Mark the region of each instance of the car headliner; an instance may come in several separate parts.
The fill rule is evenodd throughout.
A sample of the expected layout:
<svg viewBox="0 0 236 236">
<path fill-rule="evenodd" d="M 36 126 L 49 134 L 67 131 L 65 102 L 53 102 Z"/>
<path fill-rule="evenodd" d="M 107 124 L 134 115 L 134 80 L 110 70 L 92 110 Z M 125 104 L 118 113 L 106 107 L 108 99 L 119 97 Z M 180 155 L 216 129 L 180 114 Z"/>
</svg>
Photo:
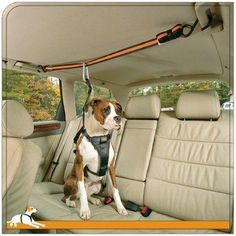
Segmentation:
<svg viewBox="0 0 236 236">
<path fill-rule="evenodd" d="M 5 10 L 3 24 L 3 57 L 9 62 L 7 66 L 11 68 L 15 61 L 19 60 L 33 63 L 39 65 L 49 65 L 79 62 L 101 56 L 138 43 L 154 38 L 157 33 L 169 29 L 178 23 L 185 24 L 193 24 L 197 16 L 196 6 L 192 3 L 152 3 L 146 4 L 142 3 L 128 4 L 121 3 L 105 4 L 88 4 L 68 3 L 64 4 L 26 3 L 17 3 L 10 6 Z M 161 82 L 188 79 L 222 79 L 229 83 L 230 77 L 230 67 L 232 54 L 230 46 L 230 33 L 232 14 L 230 4 L 222 3 L 220 9 L 224 24 L 224 30 L 211 34 L 211 31 L 201 32 L 199 23 L 193 34 L 188 38 L 181 38 L 163 45 L 150 48 L 90 67 L 90 76 L 98 81 L 108 82 L 119 85 L 131 86 L 153 82 Z M 46 74 L 58 77 L 62 79 L 73 80 L 81 79 L 81 69 L 73 69 L 51 72 Z"/>
</svg>

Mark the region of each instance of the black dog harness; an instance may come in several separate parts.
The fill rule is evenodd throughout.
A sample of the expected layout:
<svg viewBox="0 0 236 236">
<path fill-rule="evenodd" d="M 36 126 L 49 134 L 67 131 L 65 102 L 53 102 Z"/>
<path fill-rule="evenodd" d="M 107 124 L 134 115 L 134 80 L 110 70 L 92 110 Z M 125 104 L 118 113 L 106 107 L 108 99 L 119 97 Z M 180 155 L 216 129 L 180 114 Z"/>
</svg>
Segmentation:
<svg viewBox="0 0 236 236">
<path fill-rule="evenodd" d="M 28 216 L 29 217 L 31 222 L 32 222 L 32 216 L 27 214 L 23 214 L 20 216 L 20 220 L 22 224 L 23 223 L 22 218 L 24 216 Z"/>
<path fill-rule="evenodd" d="M 111 138 L 111 134 L 106 135 L 102 136 L 98 136 L 90 137 L 84 127 L 82 127 L 78 132 L 74 138 L 74 143 L 76 144 L 81 134 L 86 137 L 88 141 L 92 144 L 94 148 L 98 153 L 98 155 L 100 159 L 100 168 L 97 173 L 90 170 L 86 166 L 86 170 L 91 173 L 97 176 L 102 177 L 100 176 L 105 176 L 108 168 L 109 154 L 110 142 Z M 74 153 L 76 153 L 76 150 L 74 150 Z"/>
</svg>

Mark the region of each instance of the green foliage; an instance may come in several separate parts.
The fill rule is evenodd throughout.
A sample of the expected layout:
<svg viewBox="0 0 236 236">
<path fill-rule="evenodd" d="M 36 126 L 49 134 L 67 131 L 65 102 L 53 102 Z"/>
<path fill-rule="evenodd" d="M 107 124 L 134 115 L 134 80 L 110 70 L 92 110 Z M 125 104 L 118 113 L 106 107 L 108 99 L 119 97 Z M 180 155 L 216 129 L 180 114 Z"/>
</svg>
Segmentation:
<svg viewBox="0 0 236 236">
<path fill-rule="evenodd" d="M 55 78 L 49 77 L 40 77 L 36 75 L 28 73 L 17 72 L 17 71 L 3 69 L 2 88 L 3 100 L 16 100 L 23 104 L 28 111 L 32 117 L 34 121 L 49 120 L 54 119 L 58 105 L 60 101 L 60 95 L 59 80 Z"/>
<path fill-rule="evenodd" d="M 138 88 L 133 90 L 130 92 L 130 96 L 148 95 L 153 94 L 158 94 L 160 98 L 162 107 L 164 108 L 171 107 L 175 107 L 176 104 L 179 96 L 183 91 L 204 90 L 208 90 L 215 89 L 217 92 L 219 96 L 221 104 L 227 101 L 229 101 L 229 95 L 228 97 L 229 88 L 226 83 L 225 83 L 221 81 L 203 81 L 201 82 L 194 82 L 176 83 L 165 85 L 151 86 L 142 88 Z"/>
<path fill-rule="evenodd" d="M 51 120 L 55 117 L 57 108 L 61 98 L 60 93 L 59 80 L 51 77 L 42 77 L 32 74 L 3 69 L 2 88 L 3 100 L 8 99 L 16 100 L 24 105 L 31 115 L 34 121 Z M 190 90 L 205 90 L 214 89 L 217 91 L 220 98 L 221 104 L 229 100 L 228 93 L 229 89 L 226 83 L 219 81 L 205 81 L 203 82 L 196 82 L 174 83 L 166 85 L 151 86 L 147 87 L 134 89 L 130 92 L 130 96 L 157 94 L 160 96 L 162 107 L 174 107 L 176 104 L 179 96 L 183 91 Z M 76 81 L 74 85 L 75 102 L 77 115 L 80 115 L 87 96 L 87 86 L 82 82 Z M 107 98 L 113 97 L 109 89 L 93 85 L 94 96 L 101 96 Z"/>
<path fill-rule="evenodd" d="M 76 114 L 78 115 L 82 114 L 82 110 L 87 97 L 87 91 L 88 89 L 84 82 L 76 81 L 74 84 L 75 106 L 76 104 Z M 93 85 L 94 96 L 97 97 L 111 98 L 112 96 L 112 95 L 109 89 Z"/>
</svg>

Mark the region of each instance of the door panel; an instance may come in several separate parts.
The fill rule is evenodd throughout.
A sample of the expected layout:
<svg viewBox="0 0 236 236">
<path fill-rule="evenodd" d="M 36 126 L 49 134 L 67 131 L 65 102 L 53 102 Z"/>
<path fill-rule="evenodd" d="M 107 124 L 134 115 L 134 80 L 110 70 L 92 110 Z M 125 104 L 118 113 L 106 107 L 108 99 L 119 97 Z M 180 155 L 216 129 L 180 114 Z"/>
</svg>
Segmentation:
<svg viewBox="0 0 236 236">
<path fill-rule="evenodd" d="M 43 179 L 55 154 L 57 148 L 61 138 L 63 132 L 65 127 L 65 123 L 66 122 L 62 121 L 53 120 L 51 121 L 34 122 L 34 131 L 32 135 L 27 138 L 33 142 L 41 148 L 42 152 L 42 158 L 38 172 L 36 178 L 36 182 L 41 182 Z"/>
</svg>

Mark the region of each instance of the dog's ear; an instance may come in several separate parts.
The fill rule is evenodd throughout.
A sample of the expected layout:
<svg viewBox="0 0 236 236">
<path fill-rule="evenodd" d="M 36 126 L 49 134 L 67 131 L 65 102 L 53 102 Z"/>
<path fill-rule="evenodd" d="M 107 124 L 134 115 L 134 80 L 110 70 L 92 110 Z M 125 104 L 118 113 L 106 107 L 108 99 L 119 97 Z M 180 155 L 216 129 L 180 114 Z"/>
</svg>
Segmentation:
<svg viewBox="0 0 236 236">
<path fill-rule="evenodd" d="M 111 101 L 111 102 L 114 106 L 116 111 L 119 115 L 123 115 L 123 110 L 122 106 L 119 102 L 115 101 Z"/>
<path fill-rule="evenodd" d="M 31 212 L 29 211 L 31 211 L 31 207 L 27 207 L 25 211 Z"/>
<path fill-rule="evenodd" d="M 85 106 L 84 108 L 86 113 L 88 110 L 90 105 L 92 108 L 93 108 L 101 102 L 102 102 L 102 99 L 98 98 L 94 98 L 88 102 Z"/>
</svg>

